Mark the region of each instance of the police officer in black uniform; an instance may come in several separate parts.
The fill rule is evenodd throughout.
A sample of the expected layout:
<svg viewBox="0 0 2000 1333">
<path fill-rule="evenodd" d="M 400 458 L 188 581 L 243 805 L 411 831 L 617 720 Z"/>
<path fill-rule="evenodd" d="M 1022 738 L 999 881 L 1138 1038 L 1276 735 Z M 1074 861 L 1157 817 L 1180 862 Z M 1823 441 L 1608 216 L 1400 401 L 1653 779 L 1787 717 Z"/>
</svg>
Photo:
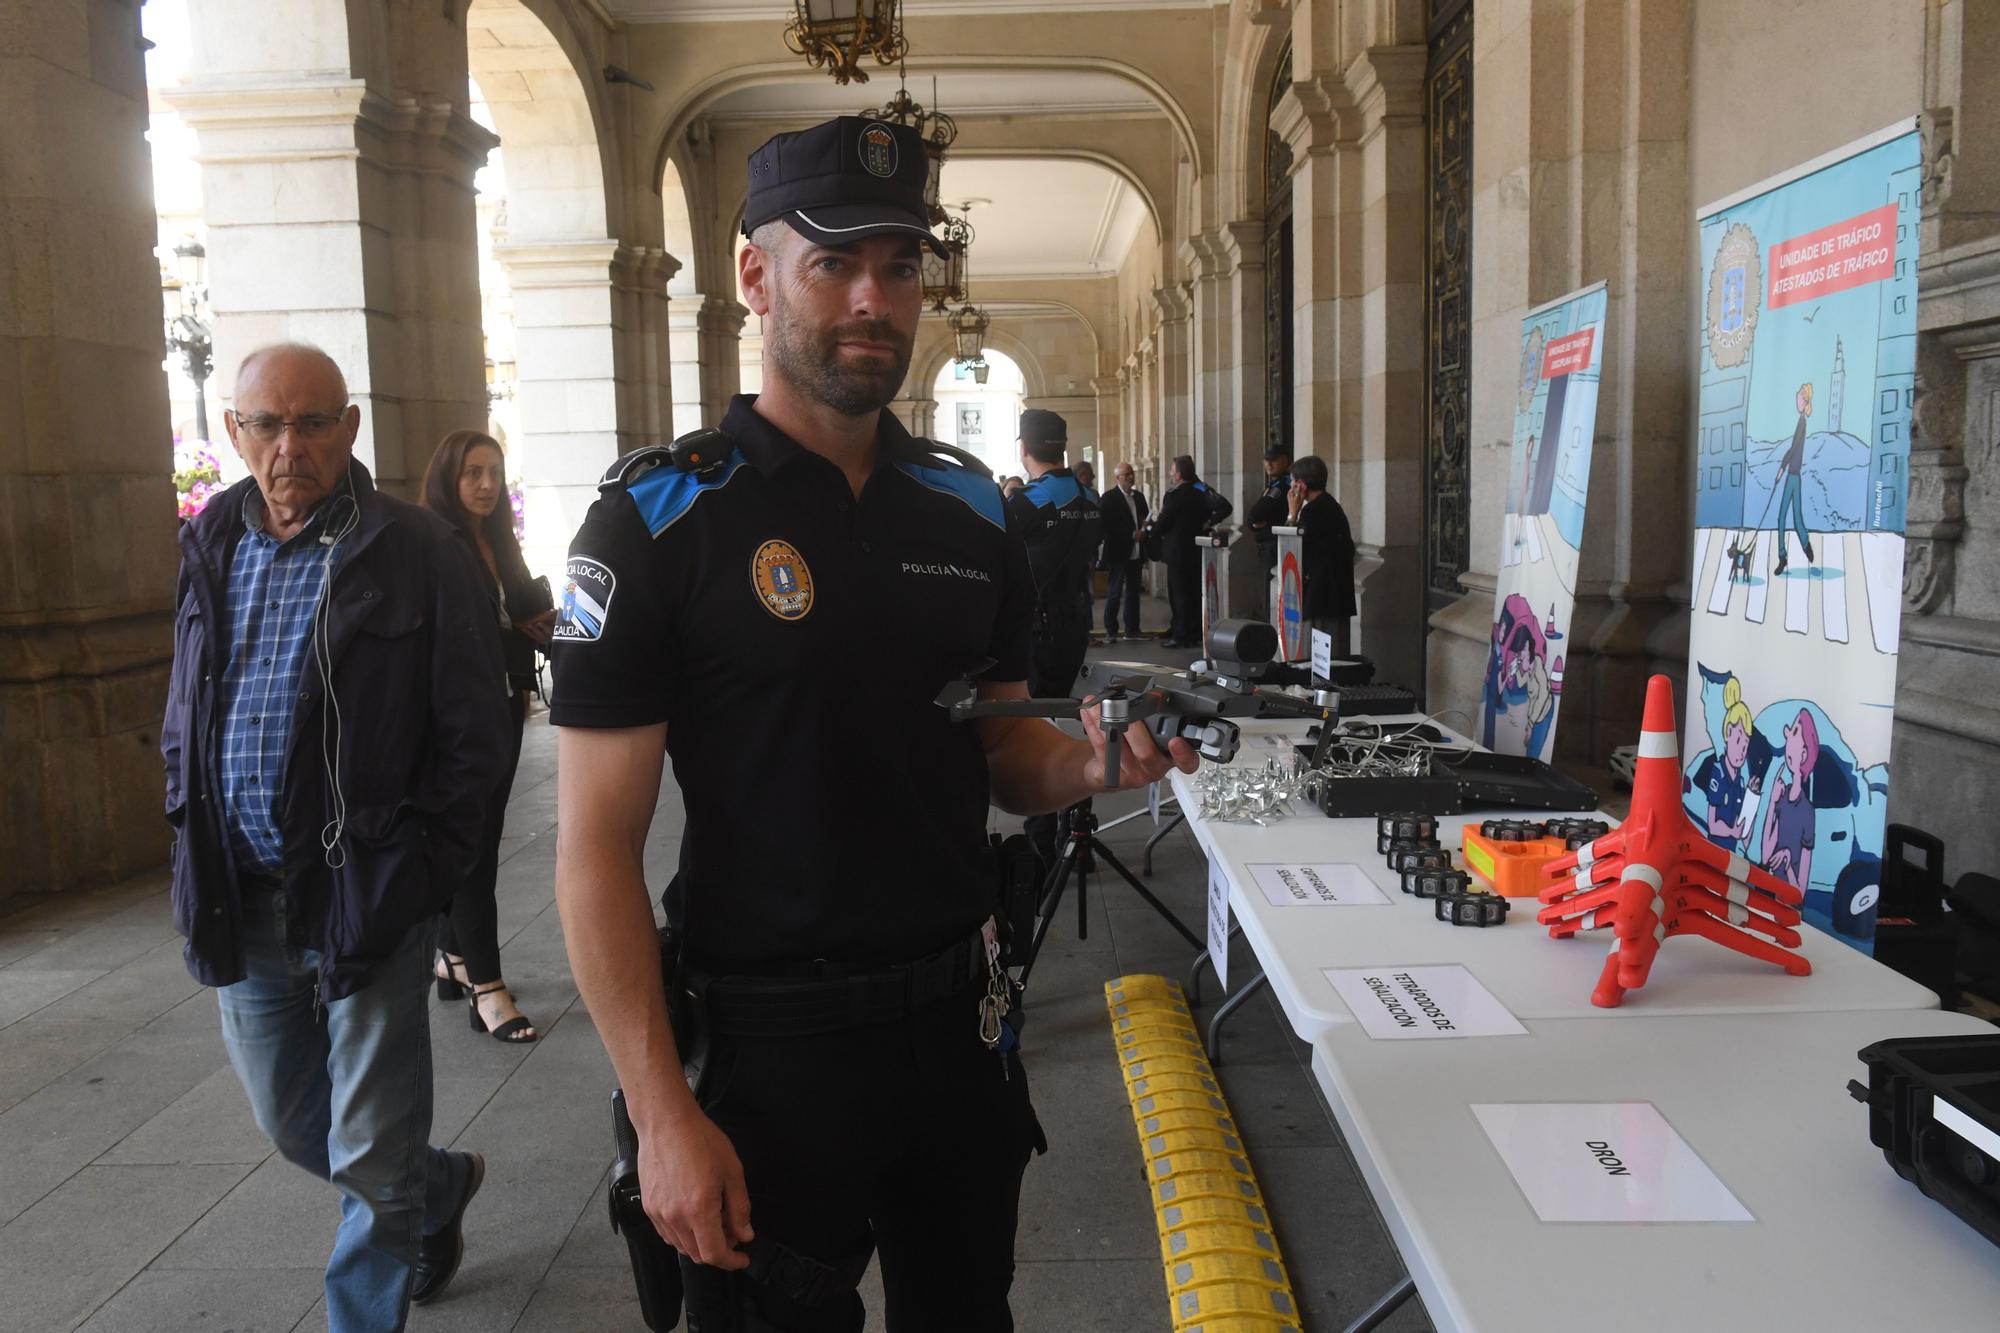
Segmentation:
<svg viewBox="0 0 2000 1333">
<path fill-rule="evenodd" d="M 1019 1057 L 986 1021 L 993 891 L 985 832 L 989 801 L 1023 814 L 1058 809 L 1103 786 L 1103 738 L 1091 714 L 1082 741 L 1032 718 L 953 723 L 935 696 L 971 672 L 982 698 L 1025 697 L 1034 595 L 1027 555 L 990 478 L 907 433 L 885 409 L 906 376 L 920 310 L 926 152 L 914 129 L 848 117 L 773 139 L 752 155 L 739 275 L 746 303 L 764 320 L 763 393 L 735 398 L 716 436 L 640 451 L 614 466 L 571 548 L 557 640 L 552 719 L 560 728 L 558 897 L 576 981 L 615 1066 L 634 1125 L 644 1210 L 681 1258 L 691 1329 L 856 1331 L 864 1318 L 853 1286 L 872 1251 L 880 1255 L 888 1330 L 1005 1330 L 1021 1172 L 1039 1137 Z M 665 756 L 670 758 L 688 817 L 668 910 L 681 935 L 674 982 L 703 1058 L 691 1088 L 669 1014 L 641 860 Z M 1163 753 L 1135 728 L 1120 774 L 1128 788 L 1196 764 L 1184 741 Z"/>
<path fill-rule="evenodd" d="M 1044 409 L 1028 409 L 1021 414 L 1019 429 L 1021 460 L 1028 483 L 1007 501 L 1010 523 L 1026 543 L 1035 602 L 1028 689 L 1036 697 L 1056 697 L 1070 692 L 1085 662 L 1092 619 L 1092 569 L 1102 536 L 1102 520 L 1097 497 L 1066 465 L 1066 421 L 1060 414 Z M 1024 828 L 1047 868 L 1054 863 L 1059 827 L 1057 816 L 1037 814 L 1026 819 Z"/>
</svg>

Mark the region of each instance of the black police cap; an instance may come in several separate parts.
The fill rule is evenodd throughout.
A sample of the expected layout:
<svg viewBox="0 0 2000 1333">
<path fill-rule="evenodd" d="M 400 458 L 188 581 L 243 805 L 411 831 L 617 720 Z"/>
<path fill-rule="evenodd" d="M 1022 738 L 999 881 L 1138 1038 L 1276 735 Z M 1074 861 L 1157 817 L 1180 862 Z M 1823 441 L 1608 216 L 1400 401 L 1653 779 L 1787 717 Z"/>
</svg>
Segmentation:
<svg viewBox="0 0 2000 1333">
<path fill-rule="evenodd" d="M 1019 440 L 1026 444 L 1067 444 L 1066 420 L 1060 414 L 1046 409 L 1027 409 L 1021 413 L 1019 420 Z"/>
<path fill-rule="evenodd" d="M 745 237 L 769 221 L 780 220 L 816 244 L 836 247 L 881 234 L 918 237 L 942 258 L 946 247 L 930 231 L 924 195 L 930 169 L 923 138 L 914 127 L 844 115 L 806 130 L 776 135 L 752 153 L 748 161 L 748 192 L 742 228 Z"/>
</svg>

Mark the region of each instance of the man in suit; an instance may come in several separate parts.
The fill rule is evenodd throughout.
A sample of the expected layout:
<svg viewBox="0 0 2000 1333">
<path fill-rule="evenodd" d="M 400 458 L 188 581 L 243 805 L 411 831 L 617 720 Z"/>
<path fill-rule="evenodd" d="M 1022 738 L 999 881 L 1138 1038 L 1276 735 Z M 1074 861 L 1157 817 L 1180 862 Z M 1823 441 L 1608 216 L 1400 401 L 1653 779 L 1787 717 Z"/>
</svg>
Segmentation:
<svg viewBox="0 0 2000 1333">
<path fill-rule="evenodd" d="M 1168 571 L 1172 626 L 1163 646 L 1174 648 L 1202 648 L 1201 558 L 1194 539 L 1228 517 L 1234 508 L 1227 499 L 1200 482 L 1193 457 L 1184 454 L 1173 461 L 1174 486 L 1166 495 L 1154 527 L 1161 538 Z"/>
<path fill-rule="evenodd" d="M 1301 557 L 1304 579 L 1302 612 L 1310 628 L 1329 633 L 1334 657 L 1346 657 L 1351 649 L 1351 621 L 1356 611 L 1353 574 L 1356 551 L 1348 519 L 1339 503 L 1327 490 L 1329 471 L 1324 461 L 1314 455 L 1298 460 L 1291 469 L 1293 483 L 1287 498 L 1291 525 L 1301 529 Z"/>
<path fill-rule="evenodd" d="M 1140 583 L 1144 563 L 1140 543 L 1150 515 L 1149 503 L 1135 485 L 1135 471 L 1131 464 L 1121 462 L 1114 471 L 1115 487 L 1101 498 L 1103 538 L 1101 564 L 1108 572 L 1108 592 L 1103 616 L 1107 638 L 1116 639 L 1121 635 L 1121 606 L 1124 637 L 1137 637 L 1140 632 Z"/>
</svg>

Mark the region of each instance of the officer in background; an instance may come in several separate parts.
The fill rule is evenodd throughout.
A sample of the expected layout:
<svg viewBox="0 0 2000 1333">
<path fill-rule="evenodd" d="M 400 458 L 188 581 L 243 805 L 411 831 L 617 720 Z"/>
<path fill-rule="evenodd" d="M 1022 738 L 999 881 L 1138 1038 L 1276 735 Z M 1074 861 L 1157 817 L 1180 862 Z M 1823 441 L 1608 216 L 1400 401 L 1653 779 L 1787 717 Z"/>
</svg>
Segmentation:
<svg viewBox="0 0 2000 1333">
<path fill-rule="evenodd" d="M 1266 447 L 1264 454 L 1266 485 L 1261 495 L 1251 505 L 1245 520 L 1251 531 L 1264 577 L 1259 587 L 1267 592 L 1278 561 L 1275 527 L 1289 525 L 1288 495 L 1292 484 L 1292 450 L 1288 444 L 1273 444 Z"/>
<path fill-rule="evenodd" d="M 1035 596 L 1034 627 L 1027 690 L 1037 698 L 1069 694 L 1084 664 L 1092 621 L 1092 569 L 1103 532 L 1097 495 L 1066 466 L 1066 419 L 1052 411 L 1030 408 L 1021 414 L 1019 429 L 1021 460 L 1028 482 L 1007 501 L 1010 524 L 1025 540 Z M 1036 814 L 1025 820 L 1025 830 L 1048 868 L 1054 862 L 1059 831 L 1057 816 Z"/>
<path fill-rule="evenodd" d="M 912 128 L 845 116 L 768 142 L 751 155 L 739 276 L 746 303 L 764 322 L 762 394 L 734 398 L 719 431 L 636 452 L 615 464 L 571 547 L 556 648 L 551 720 L 560 727 L 557 895 L 574 975 L 620 1080 L 634 1128 L 644 1211 L 681 1258 L 690 1328 L 758 1333 L 861 1329 L 865 1317 L 853 1284 L 878 1249 L 890 1333 L 1007 1331 L 1019 1184 L 1040 1137 L 1019 1056 L 986 1020 L 995 884 L 986 837 L 989 803 L 1022 814 L 1060 810 L 1104 785 L 1103 737 L 1090 713 L 1081 740 L 1033 718 L 954 723 L 935 697 L 970 673 L 982 699 L 1025 698 L 1034 597 L 1027 555 L 990 477 L 907 433 L 886 409 L 906 377 L 922 304 L 921 247 L 942 248 L 926 227 L 924 139 Z M 680 936 L 673 980 L 682 1033 L 671 1026 L 642 862 L 667 756 L 688 816 L 667 908 Z M 1197 763 L 1182 740 L 1163 753 L 1135 728 L 1119 773 L 1128 789 Z"/>
<path fill-rule="evenodd" d="M 1168 574 L 1171 628 L 1163 647 L 1206 649 L 1202 642 L 1201 560 L 1195 539 L 1228 517 L 1233 508 L 1228 499 L 1199 480 L 1194 459 L 1187 454 L 1172 460 L 1173 485 L 1162 500 L 1153 527 L 1160 538 Z"/>
</svg>

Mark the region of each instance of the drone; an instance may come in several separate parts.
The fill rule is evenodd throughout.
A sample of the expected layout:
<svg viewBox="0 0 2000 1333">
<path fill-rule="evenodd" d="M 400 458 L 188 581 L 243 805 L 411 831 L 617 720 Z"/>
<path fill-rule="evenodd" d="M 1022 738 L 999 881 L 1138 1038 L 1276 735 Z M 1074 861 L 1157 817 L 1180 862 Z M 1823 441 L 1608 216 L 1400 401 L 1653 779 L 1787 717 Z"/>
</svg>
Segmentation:
<svg viewBox="0 0 2000 1333">
<path fill-rule="evenodd" d="M 1131 726 L 1144 726 L 1163 750 L 1175 738 L 1183 739 L 1209 762 L 1228 763 L 1240 746 L 1239 717 L 1285 717 L 1330 720 L 1338 706 L 1331 692 L 1318 692 L 1309 699 L 1258 685 L 1276 653 L 1279 639 L 1273 625 L 1248 618 L 1216 621 L 1209 632 L 1207 668 L 1182 670 L 1148 663 L 1098 662 L 1086 664 L 1073 688 L 1094 708 L 1105 739 L 1105 789 L 1118 788 L 1123 733 Z M 1080 710 L 1078 697 L 978 700 L 971 678 L 954 681 L 935 700 L 956 722 L 985 717 L 1072 718 Z"/>
</svg>

